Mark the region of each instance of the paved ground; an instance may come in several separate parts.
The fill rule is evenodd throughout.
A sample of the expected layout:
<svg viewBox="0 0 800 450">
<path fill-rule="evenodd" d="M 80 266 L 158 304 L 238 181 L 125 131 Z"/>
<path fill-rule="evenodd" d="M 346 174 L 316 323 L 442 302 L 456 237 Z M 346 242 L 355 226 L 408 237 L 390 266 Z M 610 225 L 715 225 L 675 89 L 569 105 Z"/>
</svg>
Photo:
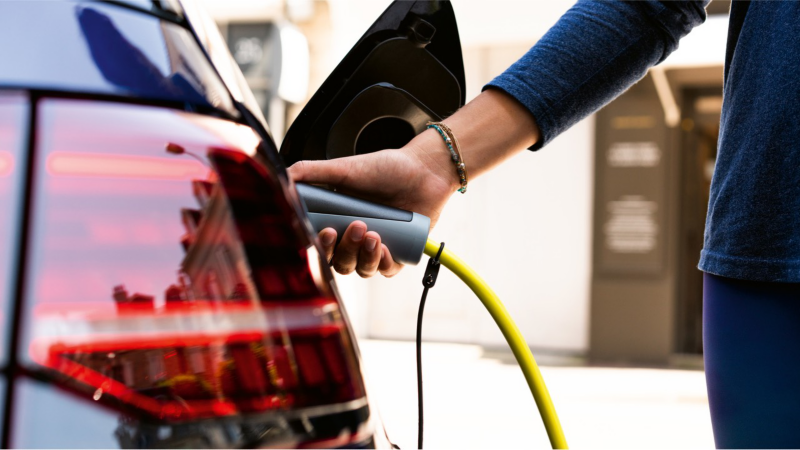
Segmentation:
<svg viewBox="0 0 800 450">
<path fill-rule="evenodd" d="M 541 369 L 560 417 L 570 448 L 714 448 L 702 371 L 655 369 L 585 367 L 577 365 L 546 365 L 545 357 L 540 357 Z M 505 353 L 490 354 L 477 346 L 453 344 L 423 343 L 423 362 L 425 393 L 425 448 L 550 448 L 534 403 L 520 370 Z M 416 385 L 414 343 L 410 342 L 361 340 L 360 345 L 371 396 L 379 406 L 390 438 L 403 449 L 416 448 Z"/>
</svg>

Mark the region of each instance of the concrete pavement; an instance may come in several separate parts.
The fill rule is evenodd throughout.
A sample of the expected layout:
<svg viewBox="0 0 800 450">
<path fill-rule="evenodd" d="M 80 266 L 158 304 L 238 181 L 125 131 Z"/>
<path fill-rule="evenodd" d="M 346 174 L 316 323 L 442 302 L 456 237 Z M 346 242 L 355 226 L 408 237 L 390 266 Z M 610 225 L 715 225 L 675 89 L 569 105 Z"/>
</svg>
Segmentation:
<svg viewBox="0 0 800 450">
<path fill-rule="evenodd" d="M 548 359 L 541 355 L 537 359 L 561 420 L 570 448 L 714 448 L 703 371 L 692 370 L 588 367 L 577 365 L 545 365 Z M 549 448 L 549 443 L 534 403 L 521 372 L 507 353 L 487 353 L 480 346 L 423 342 L 423 378 L 425 390 L 425 448 Z M 414 342 L 359 340 L 370 395 L 379 407 L 390 438 L 403 449 L 416 448 L 417 422 Z"/>
</svg>

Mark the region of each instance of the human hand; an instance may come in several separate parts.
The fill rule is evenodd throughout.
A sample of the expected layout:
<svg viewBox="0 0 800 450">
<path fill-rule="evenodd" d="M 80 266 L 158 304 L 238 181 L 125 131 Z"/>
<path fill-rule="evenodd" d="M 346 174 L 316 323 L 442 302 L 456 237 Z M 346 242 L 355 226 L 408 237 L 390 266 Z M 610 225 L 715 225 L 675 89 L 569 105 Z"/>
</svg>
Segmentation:
<svg viewBox="0 0 800 450">
<path fill-rule="evenodd" d="M 326 161 L 300 161 L 287 169 L 294 181 L 315 184 L 326 184 L 334 187 L 337 191 L 383 204 L 423 214 L 430 218 L 433 227 L 451 194 L 459 187 L 457 176 L 446 150 L 438 147 L 426 152 L 421 149 L 436 145 L 442 146 L 441 139 L 430 129 L 401 149 L 389 150 Z M 379 272 L 386 277 L 391 277 L 400 271 L 403 265 L 394 261 L 389 250 L 376 232 L 367 230 L 367 224 L 356 220 L 346 229 L 338 246 L 336 246 L 337 232 L 331 228 L 326 228 L 318 234 L 327 258 L 338 273 L 347 274 L 356 271 L 361 277 L 368 278 Z"/>
<path fill-rule="evenodd" d="M 435 225 L 447 201 L 460 186 L 459 179 L 447 148 L 436 131 L 429 129 L 418 135 L 400 150 L 389 150 L 326 161 L 301 161 L 287 169 L 294 180 L 314 184 L 327 184 L 344 193 L 426 215 L 431 219 L 431 228 Z M 483 92 L 460 110 L 444 120 L 459 138 L 462 157 L 468 168 L 471 181 L 512 155 L 536 143 L 541 134 L 535 119 L 524 106 L 508 94 L 495 89 L 490 89 Z M 327 257 L 337 272 L 347 274 L 355 271 L 363 277 L 369 277 L 378 272 L 390 278 L 403 267 L 393 260 L 387 247 L 381 243 L 379 234 L 367 230 L 366 224 L 357 220 L 347 228 L 338 248 L 334 249 L 337 236 L 332 227 L 322 230 L 319 236 Z"/>
</svg>

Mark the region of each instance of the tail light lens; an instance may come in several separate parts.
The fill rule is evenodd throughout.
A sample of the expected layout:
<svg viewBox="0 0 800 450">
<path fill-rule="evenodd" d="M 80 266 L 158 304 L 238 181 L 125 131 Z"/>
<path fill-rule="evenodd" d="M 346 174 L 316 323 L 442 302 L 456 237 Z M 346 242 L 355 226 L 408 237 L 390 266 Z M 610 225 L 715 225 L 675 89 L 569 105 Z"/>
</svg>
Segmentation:
<svg viewBox="0 0 800 450">
<path fill-rule="evenodd" d="M 354 346 L 341 306 L 320 274 L 320 258 L 274 170 L 255 153 L 259 140 L 249 128 L 221 120 L 152 107 L 65 100 L 41 101 L 34 192 L 32 254 L 27 283 L 26 327 L 23 344 L 30 366 L 57 384 L 102 405 L 123 411 L 129 416 L 169 423 L 261 413 L 288 412 L 323 406 L 364 407 L 366 399 Z"/>
</svg>

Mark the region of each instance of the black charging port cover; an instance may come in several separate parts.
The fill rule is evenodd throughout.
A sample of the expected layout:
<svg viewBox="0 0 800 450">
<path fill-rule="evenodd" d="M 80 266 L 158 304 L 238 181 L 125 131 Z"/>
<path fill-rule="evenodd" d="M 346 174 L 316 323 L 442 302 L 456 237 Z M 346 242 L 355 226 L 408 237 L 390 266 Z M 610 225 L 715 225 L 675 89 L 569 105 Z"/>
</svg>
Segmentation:
<svg viewBox="0 0 800 450">
<path fill-rule="evenodd" d="M 287 166 L 301 160 L 330 159 L 392 148 L 399 148 L 425 129 L 426 122 L 447 117 L 463 105 L 465 100 L 463 59 L 453 7 L 448 1 L 419 1 L 394 1 L 359 40 L 310 100 L 286 133 L 280 152 Z"/>
</svg>

